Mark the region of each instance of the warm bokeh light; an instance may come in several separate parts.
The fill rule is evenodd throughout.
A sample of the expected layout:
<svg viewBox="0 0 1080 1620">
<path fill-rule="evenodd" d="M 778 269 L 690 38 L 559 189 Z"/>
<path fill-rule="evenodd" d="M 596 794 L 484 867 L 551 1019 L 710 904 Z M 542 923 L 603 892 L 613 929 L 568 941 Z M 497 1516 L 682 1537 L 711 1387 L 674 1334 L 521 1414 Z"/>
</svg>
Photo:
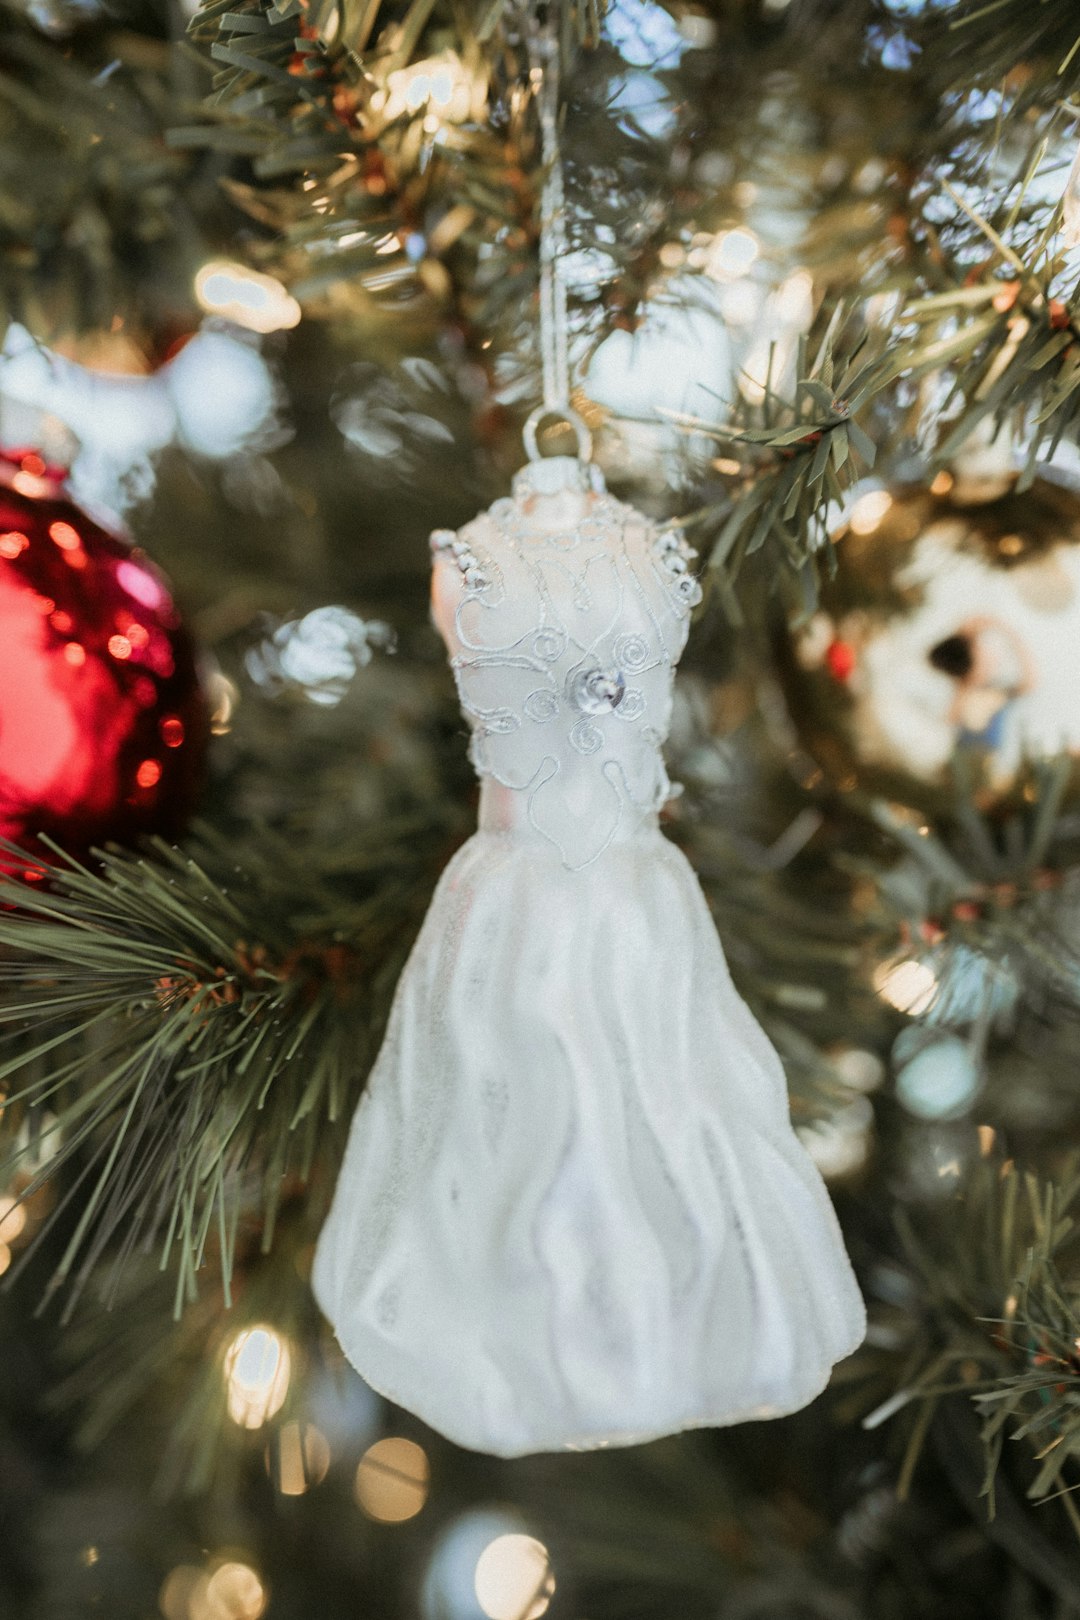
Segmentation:
<svg viewBox="0 0 1080 1620">
<path fill-rule="evenodd" d="M 219 260 L 210 262 L 200 268 L 195 278 L 195 293 L 200 306 L 209 313 L 216 314 L 252 331 L 262 334 L 294 328 L 300 322 L 302 311 L 298 302 L 276 278 L 235 262 Z"/>
<path fill-rule="evenodd" d="M 27 1220 L 27 1213 L 25 1205 L 12 1196 L 2 1196 L 0 1200 L 0 1243 L 11 1245 L 21 1236 L 25 1229 Z"/>
<path fill-rule="evenodd" d="M 401 1437 L 388 1437 L 377 1442 L 364 1453 L 357 1470 L 354 1489 L 357 1503 L 370 1518 L 386 1523 L 404 1522 L 419 1513 L 426 1502 L 430 1480 L 430 1469 L 426 1454 L 417 1443 Z"/>
<path fill-rule="evenodd" d="M 283 1337 L 270 1327 L 259 1325 L 240 1332 L 231 1342 L 226 1352 L 224 1365 L 229 1416 L 236 1424 L 249 1429 L 258 1429 L 282 1407 L 288 1392 L 291 1369 L 291 1358 L 288 1346 Z"/>
<path fill-rule="evenodd" d="M 533 1537 L 522 1534 L 507 1534 L 496 1538 L 487 1546 L 477 1562 L 475 1577 L 476 1598 L 488 1620 L 538 1620 L 547 1610 L 555 1590 L 555 1581 L 546 1547 Z"/>
<path fill-rule="evenodd" d="M 873 490 L 865 493 L 856 500 L 852 508 L 849 520 L 849 527 L 852 533 L 861 536 L 869 535 L 877 528 L 893 504 L 893 496 L 887 490 Z"/>
<path fill-rule="evenodd" d="M 266 1610 L 269 1595 L 261 1579 L 252 1567 L 235 1558 L 221 1558 L 206 1567 L 185 1564 L 175 1567 L 166 1578 L 159 1593 L 158 1604 L 164 1620 L 258 1620 Z"/>
<path fill-rule="evenodd" d="M 920 1016 L 934 1004 L 938 989 L 938 981 L 933 971 L 926 963 L 910 959 L 894 959 L 881 964 L 874 972 L 872 985 L 879 996 L 898 1011 L 914 1016 Z"/>
<path fill-rule="evenodd" d="M 373 110 L 380 111 L 388 122 L 403 116 L 418 114 L 425 109 L 438 120 L 450 123 L 464 121 L 480 110 L 474 105 L 479 84 L 453 50 L 436 57 L 419 61 L 389 73 L 385 92 L 376 92 L 371 103 Z"/>
<path fill-rule="evenodd" d="M 191 1620 L 192 1604 L 200 1586 L 205 1589 L 207 1578 L 204 1572 L 197 1566 L 184 1564 L 176 1567 L 166 1576 L 159 1593 L 158 1605 L 164 1620 Z"/>
<path fill-rule="evenodd" d="M 330 1447 L 325 1435 L 314 1425 L 293 1422 L 283 1425 L 272 1444 L 267 1446 L 266 1459 L 267 1470 L 282 1495 L 299 1496 L 323 1481 L 329 1468 L 331 1457 Z"/>
<path fill-rule="evenodd" d="M 227 735 L 231 729 L 233 716 L 239 699 L 239 689 L 235 682 L 218 670 L 212 670 L 207 678 L 206 685 L 210 708 L 210 727 L 212 736 Z"/>
<path fill-rule="evenodd" d="M 259 1620 L 267 1606 L 267 1592 L 255 1570 L 243 1562 L 231 1560 L 221 1563 L 209 1574 L 204 1591 L 198 1595 L 201 1600 L 192 1610 L 191 1620 Z"/>
</svg>

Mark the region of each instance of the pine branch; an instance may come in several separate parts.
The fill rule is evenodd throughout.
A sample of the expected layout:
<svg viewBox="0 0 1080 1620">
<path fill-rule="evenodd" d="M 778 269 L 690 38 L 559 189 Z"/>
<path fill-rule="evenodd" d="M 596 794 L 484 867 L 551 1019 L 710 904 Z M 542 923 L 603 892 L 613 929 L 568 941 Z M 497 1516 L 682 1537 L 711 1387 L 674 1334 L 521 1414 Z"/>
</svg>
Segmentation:
<svg viewBox="0 0 1080 1620">
<path fill-rule="evenodd" d="M 1075 826 L 1062 807 L 1073 776 L 1072 760 L 1063 757 L 1033 765 L 1018 785 L 1013 803 L 988 813 L 978 809 L 979 781 L 959 775 L 947 808 L 934 824 L 919 814 L 875 799 L 866 805 L 870 819 L 904 855 L 898 864 L 886 867 L 844 856 L 839 863 L 877 890 L 880 956 L 899 949 L 901 957 L 931 965 L 936 983 L 933 999 L 920 1012 L 929 1022 L 970 1024 L 978 1018 L 983 1001 L 1042 1010 L 1053 1004 L 1056 1018 L 1070 1019 L 1080 1012 L 1080 956 L 1074 939 L 1073 916 L 1078 876 Z"/>
<path fill-rule="evenodd" d="M 38 330 L 98 330 L 120 319 L 153 330 L 161 299 L 172 310 L 198 260 L 199 233 L 194 220 L 199 177 L 193 160 L 165 149 L 161 136 L 169 115 L 169 54 L 164 39 L 119 33 L 111 17 L 62 48 L 43 37 L 28 21 L 23 7 L 0 5 L 0 127 L 5 155 L 0 164 L 0 300 L 6 313 Z"/>
<path fill-rule="evenodd" d="M 814 358 L 808 361 L 806 341 L 801 339 L 795 359 L 795 379 L 791 394 L 782 393 L 773 350 L 765 379 L 751 379 L 752 391 L 761 393 L 760 403 L 738 402 L 729 423 L 717 424 L 683 415 L 673 418 L 686 430 L 713 438 L 728 455 L 740 454 L 744 468 L 730 508 L 707 507 L 684 518 L 684 525 L 714 524 L 719 530 L 707 564 L 734 579 L 745 560 L 767 547 L 770 562 L 808 579 L 819 562 L 831 573 L 835 566 L 826 513 L 874 463 L 877 448 L 857 416 L 895 377 L 898 361 L 880 348 L 856 341 L 848 359 L 837 359 L 838 340 L 843 337 L 843 311 L 838 311 L 827 325 Z"/>
<path fill-rule="evenodd" d="M 959 0 L 937 17 L 930 17 L 926 30 L 928 48 L 936 51 L 947 82 L 966 91 L 973 85 L 997 87 L 1006 82 L 1022 107 L 1035 103 L 1046 105 L 1056 99 L 1074 96 L 1080 87 L 1080 24 L 1072 0 Z"/>
<path fill-rule="evenodd" d="M 904 1410 L 914 1417 L 901 1473 L 902 1488 L 910 1484 L 934 1406 L 943 1396 L 966 1393 L 981 1416 L 986 1466 L 982 1492 L 993 1517 L 995 1479 L 1005 1435 L 1024 1442 L 1037 1466 L 1027 1491 L 1030 1500 L 1043 1503 L 1070 1486 L 1069 1473 L 1080 1460 L 1080 1298 L 1076 1284 L 1077 1241 L 1075 1211 L 1080 1191 L 1080 1171 L 1071 1163 L 1056 1178 L 1042 1180 L 992 1156 L 981 1160 L 953 1199 L 920 1217 L 898 1216 L 913 1285 L 901 1304 L 882 1314 L 876 1340 L 896 1346 L 878 1366 L 901 1360 L 901 1387 L 863 1420 L 872 1429 Z M 867 1366 L 879 1359 L 873 1351 L 863 1354 Z"/>
<path fill-rule="evenodd" d="M 910 296 L 903 300 L 886 334 L 868 302 L 859 317 L 870 335 L 839 368 L 834 352 L 846 329 L 857 329 L 856 312 L 841 308 L 822 315 L 816 359 L 808 365 L 805 344 L 797 352 L 793 393 L 782 395 L 771 367 L 764 381 L 751 380 L 751 392 L 761 392 L 761 404 L 739 404 L 728 424 L 678 417 L 685 429 L 714 438 L 726 451 L 719 465 L 734 487 L 729 505 L 709 505 L 686 520 L 719 529 L 709 563 L 733 580 L 744 560 L 768 544 L 772 562 L 797 574 L 809 606 L 817 567 L 835 570 L 829 527 L 846 492 L 875 462 L 880 444 L 887 456 L 904 438 L 912 387 L 929 376 L 943 379 L 942 399 L 925 437 L 929 470 L 949 463 L 983 422 L 1009 427 L 1026 446 L 1026 464 L 1018 488 L 1030 486 L 1039 457 L 1080 438 L 1080 302 L 1060 286 L 1066 265 L 1057 234 L 1061 210 L 1049 206 L 1033 219 L 1025 208 L 1046 143 L 1039 140 L 1000 230 L 945 180 L 943 190 L 957 211 L 957 254 L 928 260 Z M 972 245 L 981 241 L 990 252 L 971 265 Z"/>
<path fill-rule="evenodd" d="M 253 1453 L 272 1445 L 279 1426 L 308 1415 L 313 1368 L 321 1362 L 325 1332 L 307 1280 L 313 1236 L 308 1195 L 290 1199 L 282 1213 L 282 1230 L 271 1255 L 261 1254 L 248 1241 L 237 1256 L 235 1300 L 224 1314 L 213 1290 L 206 1291 L 177 1321 L 170 1321 L 170 1287 L 152 1262 L 133 1260 L 115 1286 L 112 1310 L 83 1313 L 64 1333 L 61 1374 L 49 1392 L 48 1408 L 73 1422 L 75 1446 L 86 1455 L 97 1451 L 123 1424 L 149 1422 L 158 1434 L 153 1491 L 162 1500 L 214 1490 L 220 1493 L 238 1489 L 243 1469 Z M 228 1351 L 242 1333 L 259 1326 L 278 1335 L 288 1362 L 288 1376 L 265 1421 L 246 1427 L 229 1413 Z"/>
<path fill-rule="evenodd" d="M 218 1250 L 227 1297 L 238 1224 L 253 1221 L 268 1248 L 283 1189 L 291 1178 L 308 1179 L 321 1152 L 336 1146 L 325 1125 L 347 1120 L 365 1073 L 396 972 L 429 891 L 432 838 L 417 840 L 414 826 L 367 845 L 367 861 L 344 896 L 283 841 L 265 835 L 260 860 L 241 873 L 225 845 L 206 836 L 187 854 L 157 844 L 153 859 L 110 852 L 95 871 L 59 857 L 43 891 L 0 881 L 0 1031 L 0 1085 L 7 1094 L 0 1121 L 9 1146 L 0 1182 L 19 1169 L 18 1128 L 28 1115 L 55 1114 L 58 1152 L 24 1190 L 27 1197 L 43 1179 L 71 1171 L 78 1218 L 50 1283 L 50 1293 L 67 1284 L 70 1309 L 95 1268 L 142 1247 L 175 1269 L 175 1309 L 192 1299 L 209 1246 Z"/>
</svg>

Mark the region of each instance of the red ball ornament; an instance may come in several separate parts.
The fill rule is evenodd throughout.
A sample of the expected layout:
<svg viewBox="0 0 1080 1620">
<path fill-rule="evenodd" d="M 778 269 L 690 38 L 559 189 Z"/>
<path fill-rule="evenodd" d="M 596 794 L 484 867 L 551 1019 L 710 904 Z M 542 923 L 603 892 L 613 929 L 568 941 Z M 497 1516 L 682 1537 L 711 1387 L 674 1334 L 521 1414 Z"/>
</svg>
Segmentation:
<svg viewBox="0 0 1080 1620">
<path fill-rule="evenodd" d="M 35 453 L 0 452 L 0 835 L 33 854 L 42 832 L 74 854 L 106 841 L 129 842 L 149 833 L 175 835 L 193 807 L 201 779 L 209 731 L 209 708 L 200 680 L 193 644 L 177 614 L 165 579 L 136 548 L 87 517 L 65 492 L 61 474 Z M 17 870 L 16 864 L 0 852 L 0 870 Z M 27 865 L 22 874 L 32 880 L 36 869 Z"/>
</svg>

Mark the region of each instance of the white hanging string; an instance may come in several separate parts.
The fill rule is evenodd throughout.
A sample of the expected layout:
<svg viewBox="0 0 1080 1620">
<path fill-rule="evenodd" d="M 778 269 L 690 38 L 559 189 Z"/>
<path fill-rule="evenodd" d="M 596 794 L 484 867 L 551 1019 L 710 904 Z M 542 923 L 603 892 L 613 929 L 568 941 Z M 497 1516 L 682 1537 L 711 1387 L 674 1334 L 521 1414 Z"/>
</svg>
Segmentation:
<svg viewBox="0 0 1080 1620">
<path fill-rule="evenodd" d="M 558 130 L 560 75 L 559 42 L 556 6 L 550 4 L 544 22 L 531 10 L 528 32 L 531 87 L 537 99 L 541 136 L 541 156 L 545 174 L 541 203 L 540 258 L 540 338 L 544 408 L 549 411 L 562 411 L 569 405 L 568 308 L 562 261 L 567 251 L 563 180 Z"/>
</svg>

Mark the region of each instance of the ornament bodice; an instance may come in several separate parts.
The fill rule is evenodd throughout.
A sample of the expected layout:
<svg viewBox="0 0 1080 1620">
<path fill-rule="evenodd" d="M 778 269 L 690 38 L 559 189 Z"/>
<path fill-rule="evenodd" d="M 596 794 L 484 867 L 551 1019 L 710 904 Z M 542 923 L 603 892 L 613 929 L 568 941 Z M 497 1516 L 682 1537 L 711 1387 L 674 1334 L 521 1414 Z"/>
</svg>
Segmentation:
<svg viewBox="0 0 1080 1620">
<path fill-rule="evenodd" d="M 480 825 L 485 830 L 542 839 L 574 870 L 591 864 L 611 845 L 652 825 L 671 790 L 661 752 L 670 724 L 674 670 L 686 642 L 690 612 L 702 593 L 689 568 L 694 554 L 676 531 L 658 528 L 648 518 L 608 494 L 597 469 L 568 457 L 532 463 L 516 476 L 512 497 L 500 500 L 457 533 L 443 529 L 432 535 L 434 615 L 448 647 L 463 712 L 472 730 L 470 756 L 482 782 Z"/>
</svg>

